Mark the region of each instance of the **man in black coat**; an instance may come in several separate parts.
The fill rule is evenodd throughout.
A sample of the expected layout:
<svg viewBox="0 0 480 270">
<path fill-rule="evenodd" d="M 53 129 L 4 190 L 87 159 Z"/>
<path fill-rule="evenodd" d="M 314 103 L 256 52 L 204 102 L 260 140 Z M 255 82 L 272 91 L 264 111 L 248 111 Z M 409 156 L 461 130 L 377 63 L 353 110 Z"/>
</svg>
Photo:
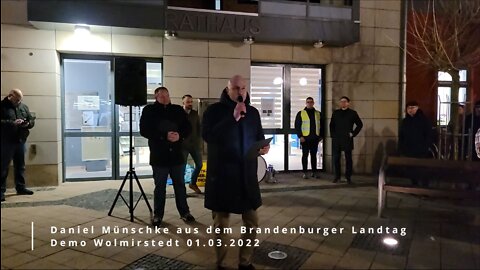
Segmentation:
<svg viewBox="0 0 480 270">
<path fill-rule="evenodd" d="M 361 131 L 363 124 L 356 111 L 349 108 L 350 100 L 347 96 L 342 96 L 339 101 L 340 109 L 338 109 L 333 112 L 330 124 L 330 132 L 332 139 L 332 150 L 335 176 L 334 183 L 336 183 L 340 180 L 341 172 L 341 165 L 340 161 L 341 157 L 341 152 L 344 151 L 345 155 L 346 167 L 345 176 L 348 184 L 352 183 L 351 179 L 353 163 L 352 158 L 352 151 L 354 148 L 353 138 Z"/>
<path fill-rule="evenodd" d="M 6 182 L 10 163 L 13 159 L 14 171 L 14 177 L 17 194 L 22 195 L 32 195 L 34 192 L 26 188 L 25 181 L 25 146 L 27 138 L 29 134 L 29 129 L 33 128 L 35 124 L 35 118 L 30 112 L 28 106 L 22 103 L 23 95 L 20 89 L 12 89 L 7 96 L 1 102 L 1 201 L 5 201 Z"/>
<path fill-rule="evenodd" d="M 432 142 L 432 130 L 430 122 L 419 107 L 417 101 L 411 101 L 406 103 L 406 117 L 402 120 L 399 131 L 399 154 L 402 156 L 417 158 L 429 158 L 429 148 Z"/>
<path fill-rule="evenodd" d="M 256 141 L 264 139 L 264 135 L 258 110 L 249 105 L 249 98 L 247 93 L 245 80 L 237 74 L 229 80 L 227 88 L 223 91 L 219 102 L 209 106 L 204 114 L 202 124 L 202 135 L 208 146 L 207 176 L 205 190 L 205 207 L 211 210 L 214 221 L 214 227 L 222 229 L 229 226 L 229 213 L 241 214 L 244 226 L 248 229 L 258 228 L 258 217 L 256 209 L 262 205 L 257 176 L 257 157 L 246 156 L 248 151 Z M 251 261 L 254 245 L 245 245 L 240 247 L 240 256 L 239 269 L 254 269 Z M 217 259 L 216 264 L 219 269 L 223 268 L 222 264 L 226 256 L 227 250 L 226 246 L 228 238 L 224 233 L 216 234 L 216 241 L 221 241 L 221 245 L 216 246 Z M 252 232 L 242 235 L 244 242 L 255 243 L 256 234 L 254 230 Z M 269 144 L 258 150 L 258 154 L 266 154 L 269 149 Z"/>
<path fill-rule="evenodd" d="M 399 155 L 414 158 L 428 158 L 430 155 L 429 148 L 432 143 L 432 130 L 430 122 L 419 107 L 417 101 L 411 101 L 406 103 L 406 117 L 402 120 L 399 131 Z M 428 187 L 428 180 L 424 179 L 420 179 L 422 186 Z M 418 186 L 419 179 L 413 178 L 411 180 L 414 186 Z"/>
<path fill-rule="evenodd" d="M 152 223 L 155 226 L 160 226 L 164 215 L 167 176 L 170 174 L 173 184 L 176 206 L 181 218 L 187 222 L 192 222 L 196 220 L 190 213 L 187 201 L 186 189 L 184 183 L 185 161 L 182 151 L 182 141 L 192 130 L 182 106 L 171 104 L 168 89 L 164 87 L 160 87 L 155 90 L 155 96 L 156 100 L 154 104 L 150 104 L 144 107 L 140 121 L 140 132 L 143 137 L 147 138 L 150 151 L 150 164 L 152 167 L 155 184 L 154 195 L 154 217 Z"/>
</svg>

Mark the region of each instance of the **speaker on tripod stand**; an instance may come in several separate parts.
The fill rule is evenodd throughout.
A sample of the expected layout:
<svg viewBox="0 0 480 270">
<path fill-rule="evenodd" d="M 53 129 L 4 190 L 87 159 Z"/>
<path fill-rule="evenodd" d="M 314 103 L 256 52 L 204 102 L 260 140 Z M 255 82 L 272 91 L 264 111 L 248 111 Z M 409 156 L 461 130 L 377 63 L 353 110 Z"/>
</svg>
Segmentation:
<svg viewBox="0 0 480 270">
<path fill-rule="evenodd" d="M 116 57 L 114 61 L 115 73 L 115 104 L 121 105 L 129 107 L 129 169 L 126 174 L 116 196 L 108 214 L 110 217 L 118 199 L 120 197 L 128 207 L 130 215 L 130 221 L 134 222 L 134 211 L 139 202 L 142 198 L 144 199 L 151 214 L 152 214 L 152 208 L 148 201 L 134 168 L 133 161 L 134 146 L 133 145 L 132 120 L 132 106 L 139 106 L 147 104 L 146 61 L 142 59 L 127 57 Z M 133 197 L 133 182 L 134 178 L 141 193 L 134 206 Z M 129 179 L 129 200 L 127 201 L 122 194 L 122 191 L 127 181 Z"/>
</svg>

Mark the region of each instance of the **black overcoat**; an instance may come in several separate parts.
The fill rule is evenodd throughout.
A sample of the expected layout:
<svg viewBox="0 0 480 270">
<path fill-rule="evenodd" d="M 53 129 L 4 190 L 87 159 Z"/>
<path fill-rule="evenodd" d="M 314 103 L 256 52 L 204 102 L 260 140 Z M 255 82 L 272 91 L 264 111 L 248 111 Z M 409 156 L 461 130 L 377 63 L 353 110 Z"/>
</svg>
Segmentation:
<svg viewBox="0 0 480 270">
<path fill-rule="evenodd" d="M 332 138 L 332 148 L 335 150 L 345 150 L 349 151 L 354 149 L 353 137 L 357 136 L 363 127 L 363 123 L 357 113 L 357 112 L 351 109 L 347 108 L 346 110 L 338 109 L 333 112 L 331 120 L 329 127 L 330 129 L 330 134 Z"/>
<path fill-rule="evenodd" d="M 182 143 L 185 137 L 189 135 L 191 131 L 191 126 L 188 120 L 185 112 L 181 106 L 172 104 L 170 103 L 166 105 L 161 104 L 156 101 L 154 104 L 150 104 L 144 107 L 140 121 L 140 134 L 144 137 L 148 139 L 148 143 L 150 150 L 150 165 L 167 167 L 179 165 L 185 163 L 184 157 L 182 153 Z M 173 143 L 167 140 L 167 135 L 169 131 L 173 131 L 178 132 L 180 137 L 179 141 Z"/>
<path fill-rule="evenodd" d="M 237 102 L 232 101 L 224 89 L 218 103 L 209 106 L 203 116 L 202 125 L 202 135 L 208 147 L 207 176 L 205 190 L 205 207 L 213 211 L 235 213 L 240 214 L 252 209 L 254 210 L 261 206 L 261 197 L 257 177 L 257 158 L 247 158 L 246 154 L 248 150 L 256 141 L 264 139 L 259 113 L 257 109 L 249 105 L 249 98 L 246 99 L 247 111 L 244 117 L 238 123 L 232 115 Z"/>
<path fill-rule="evenodd" d="M 399 154 L 403 156 L 419 158 L 425 158 L 429 156 L 429 148 L 432 142 L 432 130 L 431 125 L 429 121 L 420 109 L 419 109 L 413 117 L 408 114 L 406 116 L 402 121 L 400 126 L 399 135 Z"/>
</svg>

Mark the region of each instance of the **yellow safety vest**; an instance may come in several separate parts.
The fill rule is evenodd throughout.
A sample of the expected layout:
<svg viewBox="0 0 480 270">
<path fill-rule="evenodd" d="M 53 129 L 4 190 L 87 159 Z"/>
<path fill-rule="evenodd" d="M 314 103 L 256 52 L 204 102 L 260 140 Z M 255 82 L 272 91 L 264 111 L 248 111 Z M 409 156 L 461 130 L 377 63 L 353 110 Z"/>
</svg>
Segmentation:
<svg viewBox="0 0 480 270">
<path fill-rule="evenodd" d="M 301 112 L 302 126 L 301 124 L 302 135 L 305 137 L 309 135 L 310 133 L 310 120 L 308 114 L 306 110 L 302 110 Z M 316 135 L 319 136 L 320 136 L 320 112 L 315 110 Z"/>
</svg>

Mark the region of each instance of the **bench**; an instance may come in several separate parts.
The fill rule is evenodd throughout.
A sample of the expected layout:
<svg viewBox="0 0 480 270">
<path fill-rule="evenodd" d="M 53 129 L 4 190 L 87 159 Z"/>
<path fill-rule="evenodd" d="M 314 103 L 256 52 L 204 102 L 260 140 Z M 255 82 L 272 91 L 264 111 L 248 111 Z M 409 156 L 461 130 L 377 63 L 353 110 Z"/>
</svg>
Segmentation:
<svg viewBox="0 0 480 270">
<path fill-rule="evenodd" d="M 412 178 L 422 180 L 442 182 L 459 183 L 468 183 L 474 186 L 480 182 L 480 162 L 468 161 L 460 161 L 429 159 L 424 159 L 403 157 L 391 156 L 386 156 L 383 161 L 379 172 L 378 185 L 378 217 L 381 217 L 383 211 L 386 205 L 387 193 L 393 192 L 413 194 L 427 196 L 457 198 L 480 198 L 480 192 L 473 190 L 454 189 L 439 185 L 427 187 L 414 186 L 392 181 L 392 177 L 400 177 L 399 181 L 406 179 L 408 183 Z"/>
</svg>

